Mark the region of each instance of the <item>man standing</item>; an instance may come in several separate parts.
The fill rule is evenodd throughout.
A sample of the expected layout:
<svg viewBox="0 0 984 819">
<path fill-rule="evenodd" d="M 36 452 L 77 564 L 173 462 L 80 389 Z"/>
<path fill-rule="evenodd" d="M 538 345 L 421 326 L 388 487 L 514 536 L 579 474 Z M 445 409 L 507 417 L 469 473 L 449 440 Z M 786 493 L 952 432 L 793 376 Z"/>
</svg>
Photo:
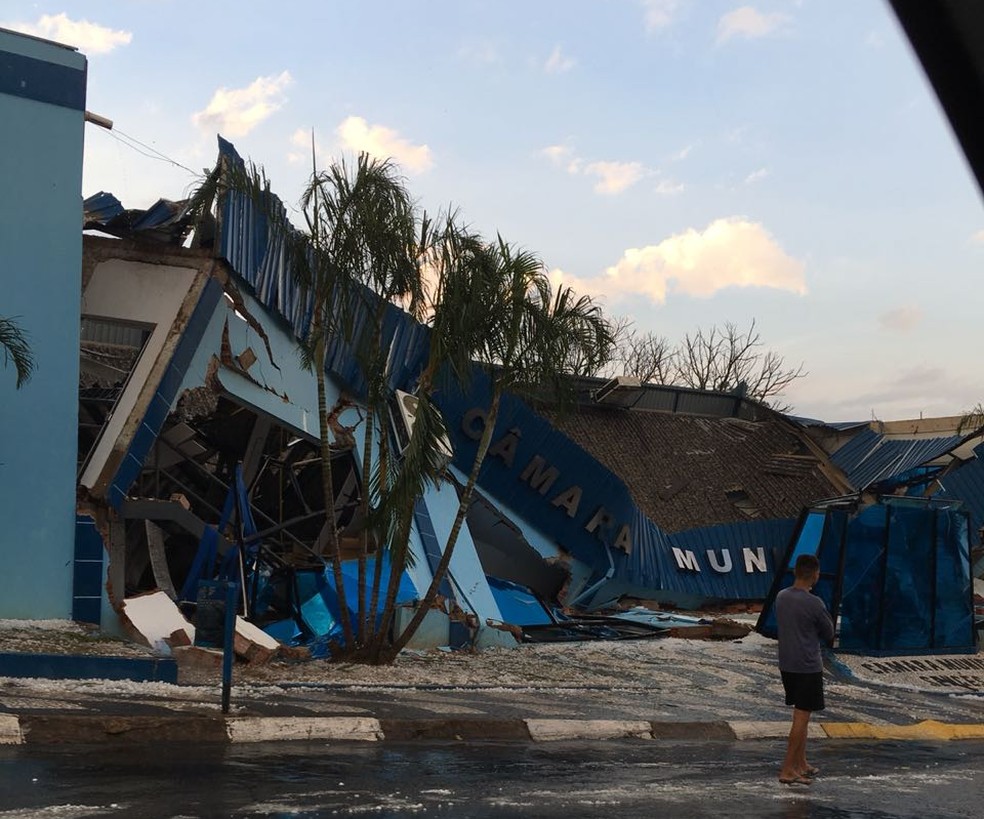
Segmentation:
<svg viewBox="0 0 984 819">
<path fill-rule="evenodd" d="M 834 626 L 823 602 L 810 592 L 820 575 L 818 558 L 811 554 L 803 554 L 797 558 L 794 569 L 795 585 L 778 592 L 775 603 L 778 631 L 778 659 L 787 704 L 794 708 L 786 755 L 778 779 L 783 784 L 809 785 L 819 771 L 808 763 L 806 757 L 806 744 L 809 721 L 812 713 L 824 709 L 823 668 L 819 642 L 831 643 L 834 636 Z"/>
</svg>

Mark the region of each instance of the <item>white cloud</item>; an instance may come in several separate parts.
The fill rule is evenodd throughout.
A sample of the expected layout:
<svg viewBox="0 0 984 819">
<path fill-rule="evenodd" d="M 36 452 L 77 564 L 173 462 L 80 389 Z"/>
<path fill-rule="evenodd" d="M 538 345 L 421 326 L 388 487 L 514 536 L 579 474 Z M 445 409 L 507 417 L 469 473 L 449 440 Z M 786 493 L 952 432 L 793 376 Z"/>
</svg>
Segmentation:
<svg viewBox="0 0 984 819">
<path fill-rule="evenodd" d="M 644 17 L 647 31 L 652 32 L 658 31 L 668 27 L 673 23 L 680 6 L 679 0 L 641 0 L 644 11 Z"/>
<path fill-rule="evenodd" d="M 674 181 L 673 180 L 663 179 L 658 182 L 654 190 L 657 194 L 664 195 L 673 195 L 681 193 L 685 190 L 685 186 L 683 183 Z"/>
<path fill-rule="evenodd" d="M 114 30 L 86 20 L 72 20 L 64 13 L 56 15 L 42 15 L 36 23 L 2 23 L 1 26 L 75 47 L 85 54 L 102 54 L 110 52 L 119 46 L 129 44 L 132 39 L 132 33 L 124 30 Z"/>
<path fill-rule="evenodd" d="M 643 295 L 656 303 L 663 304 L 671 292 L 707 299 L 728 287 L 766 287 L 803 295 L 807 292 L 803 263 L 789 256 L 761 224 L 748 221 L 740 217 L 717 219 L 702 230 L 690 229 L 670 237 L 655 245 L 628 249 L 617 263 L 606 269 L 604 275 L 585 279 L 564 277 L 565 282 L 581 292 L 613 298 Z"/>
<path fill-rule="evenodd" d="M 923 310 L 915 305 L 906 305 L 882 313 L 878 318 L 879 323 L 884 330 L 906 333 L 915 328 L 921 321 L 923 317 Z"/>
<path fill-rule="evenodd" d="M 290 142 L 294 149 L 288 152 L 287 159 L 292 164 L 306 163 L 310 167 L 312 162 L 312 130 L 307 128 L 297 128 L 291 136 Z M 328 154 L 315 135 L 314 146 L 316 157 L 322 159 Z"/>
<path fill-rule="evenodd" d="M 760 12 L 751 6 L 742 6 L 722 16 L 718 22 L 716 42 L 721 44 L 735 37 L 750 39 L 765 37 L 778 31 L 790 20 L 789 16 L 778 12 L 769 14 Z"/>
<path fill-rule="evenodd" d="M 427 144 L 414 145 L 394 130 L 382 125 L 370 125 L 363 117 L 349 116 L 335 129 L 345 148 L 354 151 L 363 151 L 375 157 L 383 159 L 390 158 L 407 170 L 412 173 L 423 173 L 434 166 L 432 152 Z"/>
<path fill-rule="evenodd" d="M 285 101 L 284 91 L 293 82 L 289 71 L 285 71 L 276 76 L 259 77 L 247 87 L 238 89 L 228 89 L 224 87 L 217 89 L 205 109 L 194 114 L 192 118 L 196 125 L 206 131 L 218 131 L 228 137 L 244 136 L 279 109 Z"/>
<path fill-rule="evenodd" d="M 680 161 L 684 160 L 688 158 L 693 149 L 693 145 L 688 145 L 675 153 L 670 157 L 671 161 Z"/>
<path fill-rule="evenodd" d="M 544 68 L 547 73 L 557 74 L 566 72 L 573 68 L 576 63 L 575 59 L 564 56 L 559 45 L 556 45 L 546 63 Z"/>
<path fill-rule="evenodd" d="M 597 181 L 594 186 L 594 191 L 599 194 L 610 195 L 621 193 L 646 176 L 652 174 L 641 162 L 590 161 L 578 156 L 569 145 L 554 145 L 543 149 L 539 152 L 546 157 L 556 166 L 564 168 L 570 175 L 583 175 L 595 177 Z"/>
<path fill-rule="evenodd" d="M 984 229 L 983 229 L 973 234 L 970 238 L 970 242 L 976 244 L 980 244 L 984 245 Z"/>
<path fill-rule="evenodd" d="M 748 185 L 758 182 L 770 175 L 770 171 L 764 167 L 756 170 L 749 174 L 745 179 L 745 184 Z"/>
<path fill-rule="evenodd" d="M 584 166 L 583 173 L 589 175 L 598 177 L 598 181 L 594 187 L 595 192 L 607 195 L 619 194 L 636 183 L 647 173 L 644 166 L 638 162 L 599 161 L 590 163 Z"/>
</svg>

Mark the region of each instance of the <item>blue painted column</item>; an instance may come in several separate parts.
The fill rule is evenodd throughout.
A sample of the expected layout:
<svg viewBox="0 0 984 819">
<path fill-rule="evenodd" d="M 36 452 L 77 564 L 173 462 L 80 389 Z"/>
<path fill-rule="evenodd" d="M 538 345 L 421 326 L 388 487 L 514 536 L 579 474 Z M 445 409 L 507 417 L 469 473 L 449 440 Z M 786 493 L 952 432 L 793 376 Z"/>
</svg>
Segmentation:
<svg viewBox="0 0 984 819">
<path fill-rule="evenodd" d="M 67 618 L 72 614 L 75 537 L 75 508 L 82 238 L 81 180 L 87 59 L 76 50 L 0 29 L 0 312 L 0 316 L 15 317 L 27 335 L 38 366 L 30 382 L 17 391 L 12 367 L 0 368 L 0 613 L 0 618 Z"/>
</svg>

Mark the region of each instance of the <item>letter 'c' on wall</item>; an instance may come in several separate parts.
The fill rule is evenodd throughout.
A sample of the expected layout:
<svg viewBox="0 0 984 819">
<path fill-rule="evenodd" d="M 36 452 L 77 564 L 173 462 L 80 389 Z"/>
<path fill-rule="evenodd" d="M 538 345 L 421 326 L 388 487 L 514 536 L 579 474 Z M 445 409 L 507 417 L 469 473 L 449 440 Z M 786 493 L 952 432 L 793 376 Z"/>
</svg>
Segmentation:
<svg viewBox="0 0 984 819">
<path fill-rule="evenodd" d="M 472 408 L 465 413 L 462 419 L 462 431 L 466 436 L 475 441 L 479 441 L 482 436 L 487 418 L 487 414 L 482 408 Z"/>
</svg>

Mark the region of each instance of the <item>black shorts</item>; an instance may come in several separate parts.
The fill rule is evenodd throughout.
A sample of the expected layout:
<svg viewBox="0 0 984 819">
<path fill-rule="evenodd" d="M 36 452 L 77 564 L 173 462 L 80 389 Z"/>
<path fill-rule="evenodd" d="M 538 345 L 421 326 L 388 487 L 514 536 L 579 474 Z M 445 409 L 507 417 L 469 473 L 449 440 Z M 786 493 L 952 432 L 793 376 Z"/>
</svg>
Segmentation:
<svg viewBox="0 0 984 819">
<path fill-rule="evenodd" d="M 797 673 L 781 671 L 782 680 L 785 691 L 785 703 L 797 709 L 810 712 L 824 710 L 823 672 L 807 673 Z"/>
</svg>

